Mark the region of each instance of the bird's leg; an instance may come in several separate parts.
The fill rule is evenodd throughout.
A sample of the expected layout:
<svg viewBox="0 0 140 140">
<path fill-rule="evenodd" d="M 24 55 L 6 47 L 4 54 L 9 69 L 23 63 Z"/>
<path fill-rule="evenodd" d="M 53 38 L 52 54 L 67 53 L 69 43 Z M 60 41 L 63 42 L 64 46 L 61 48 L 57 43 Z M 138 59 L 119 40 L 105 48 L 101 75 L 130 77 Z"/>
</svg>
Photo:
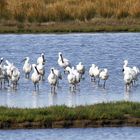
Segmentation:
<svg viewBox="0 0 140 140">
<path fill-rule="evenodd" d="M 1 86 L 0 89 L 2 89 L 2 80 L 0 83 Z"/>
<path fill-rule="evenodd" d="M 10 84 L 9 79 L 7 80 L 8 86 L 9 88 Z"/>
<path fill-rule="evenodd" d="M 76 90 L 76 84 L 74 84 L 74 90 Z"/>
<path fill-rule="evenodd" d="M 29 79 L 29 75 L 30 73 L 27 74 L 27 79 Z"/>
<path fill-rule="evenodd" d="M 37 85 L 37 89 L 39 92 L 39 82 Z"/>
<path fill-rule="evenodd" d="M 36 92 L 36 83 L 34 83 L 34 86 Z"/>
<path fill-rule="evenodd" d="M 18 85 L 16 81 L 15 83 L 15 91 L 17 89 L 17 85 Z"/>
<path fill-rule="evenodd" d="M 75 85 L 74 83 L 72 93 L 75 89 Z"/>
<path fill-rule="evenodd" d="M 53 89 L 52 85 L 51 84 L 51 94 Z"/>
<path fill-rule="evenodd" d="M 5 87 L 6 89 L 5 84 L 6 83 L 4 79 L 4 89 Z"/>
<path fill-rule="evenodd" d="M 73 89 L 73 85 L 71 85 L 71 90 L 70 90 L 72 93 Z"/>
<path fill-rule="evenodd" d="M 27 74 L 25 72 L 25 78 L 27 78 Z"/>
<path fill-rule="evenodd" d="M 127 90 L 127 83 L 125 86 L 126 92 Z"/>
<path fill-rule="evenodd" d="M 136 82 L 134 79 L 134 86 Z"/>
<path fill-rule="evenodd" d="M 91 83 L 92 81 L 92 77 L 90 77 Z"/>
<path fill-rule="evenodd" d="M 57 80 L 57 87 L 59 87 L 59 80 Z"/>
<path fill-rule="evenodd" d="M 30 74 L 30 73 L 28 73 L 27 77 L 29 80 Z"/>
<path fill-rule="evenodd" d="M 96 80 L 94 75 L 93 78 L 94 81 L 93 82 L 97 81 Z"/>
<path fill-rule="evenodd" d="M 13 88 L 15 91 L 16 85 L 16 83 L 13 83 Z"/>
<path fill-rule="evenodd" d="M 14 82 L 12 85 L 13 87 L 12 88 L 14 89 Z"/>
<path fill-rule="evenodd" d="M 130 86 L 132 87 L 133 85 L 133 79 Z"/>
<path fill-rule="evenodd" d="M 99 77 L 98 84 L 99 86 L 100 80 L 100 79 Z"/>
<path fill-rule="evenodd" d="M 71 83 L 69 86 L 69 90 L 71 91 Z"/>
<path fill-rule="evenodd" d="M 105 81 L 104 79 L 104 83 L 103 87 L 105 88 L 106 79 Z"/>
<path fill-rule="evenodd" d="M 55 85 L 54 87 L 54 94 L 55 92 Z"/>
</svg>

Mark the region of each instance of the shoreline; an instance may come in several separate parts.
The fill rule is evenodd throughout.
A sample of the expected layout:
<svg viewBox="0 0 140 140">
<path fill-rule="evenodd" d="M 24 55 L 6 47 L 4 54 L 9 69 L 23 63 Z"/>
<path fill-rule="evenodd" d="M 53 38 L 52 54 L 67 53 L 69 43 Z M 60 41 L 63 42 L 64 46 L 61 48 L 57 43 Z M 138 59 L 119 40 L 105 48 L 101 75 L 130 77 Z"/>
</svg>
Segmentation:
<svg viewBox="0 0 140 140">
<path fill-rule="evenodd" d="M 124 102 L 118 102 L 102 103 L 93 105 L 85 106 L 78 106 L 74 108 L 70 108 L 63 105 L 61 106 L 55 106 L 42 108 L 30 109 L 0 107 L 0 129 L 27 129 L 48 128 L 76 128 L 107 127 L 117 127 L 132 126 L 136 126 L 140 127 L 140 103 L 132 102 L 126 102 L 122 101 Z"/>
<path fill-rule="evenodd" d="M 132 119 L 127 119 L 121 120 L 117 119 L 111 120 L 97 120 L 93 121 L 89 120 L 82 120 L 66 121 L 55 121 L 51 123 L 41 122 L 24 122 L 20 123 L 4 122 L 0 122 L 0 127 L 1 131 L 3 129 L 45 129 L 62 128 L 93 128 L 110 127 L 140 127 L 140 118 L 130 118 Z"/>
<path fill-rule="evenodd" d="M 36 23 L 25 23 L 6 21 L 2 23 L 0 21 L 0 34 L 14 33 L 16 34 L 29 33 L 27 34 L 36 33 L 57 33 L 55 34 L 64 33 L 89 33 L 108 32 L 140 32 L 140 20 L 138 19 L 102 19 L 98 18 L 90 21 L 78 21 L 60 22 L 54 22 Z"/>
</svg>

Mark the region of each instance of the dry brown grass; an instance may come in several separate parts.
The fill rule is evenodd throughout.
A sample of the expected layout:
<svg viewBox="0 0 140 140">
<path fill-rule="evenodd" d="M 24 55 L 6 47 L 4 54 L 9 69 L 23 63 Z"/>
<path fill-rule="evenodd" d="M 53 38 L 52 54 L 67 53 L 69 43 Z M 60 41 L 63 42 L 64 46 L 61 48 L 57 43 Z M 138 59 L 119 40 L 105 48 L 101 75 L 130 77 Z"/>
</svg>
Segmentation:
<svg viewBox="0 0 140 140">
<path fill-rule="evenodd" d="M 125 18 L 127 17 L 136 18 L 140 17 L 140 0 L 0 0 L 0 18 L 3 19 L 14 20 L 22 22 L 36 22 L 57 21 L 67 21 L 76 20 L 85 21 L 90 20 L 96 17 L 103 18 Z"/>
</svg>

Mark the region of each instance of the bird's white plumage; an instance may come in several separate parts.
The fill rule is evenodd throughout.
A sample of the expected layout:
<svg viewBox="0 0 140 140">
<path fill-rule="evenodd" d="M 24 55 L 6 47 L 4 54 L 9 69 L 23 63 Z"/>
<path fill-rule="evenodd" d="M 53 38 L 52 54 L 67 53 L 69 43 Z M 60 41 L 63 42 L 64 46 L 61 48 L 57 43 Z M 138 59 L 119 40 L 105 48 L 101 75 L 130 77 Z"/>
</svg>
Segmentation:
<svg viewBox="0 0 140 140">
<path fill-rule="evenodd" d="M 46 61 L 45 58 L 44 53 L 41 53 L 41 56 L 37 58 L 37 64 L 43 64 L 44 65 Z"/>
<path fill-rule="evenodd" d="M 63 57 L 61 52 L 59 52 L 58 57 L 58 65 L 61 67 L 65 69 L 65 68 L 69 66 L 69 68 L 71 64 L 70 64 L 69 60 Z"/>
<path fill-rule="evenodd" d="M 37 69 L 36 64 L 32 64 L 33 70 L 33 72 L 31 76 L 31 79 L 35 87 L 35 91 L 36 89 L 36 87 L 37 85 L 39 90 L 39 82 L 41 79 L 41 77 Z"/>
<path fill-rule="evenodd" d="M 27 78 L 29 78 L 29 75 L 32 69 L 32 67 L 30 63 L 29 62 L 30 58 L 29 60 L 29 57 L 26 57 L 25 60 L 23 67 L 23 70 L 25 74 L 26 79 Z"/>
<path fill-rule="evenodd" d="M 79 62 L 78 66 L 77 64 L 76 67 L 76 69 L 82 76 L 85 72 L 85 66 L 81 63 L 83 62 Z"/>
</svg>

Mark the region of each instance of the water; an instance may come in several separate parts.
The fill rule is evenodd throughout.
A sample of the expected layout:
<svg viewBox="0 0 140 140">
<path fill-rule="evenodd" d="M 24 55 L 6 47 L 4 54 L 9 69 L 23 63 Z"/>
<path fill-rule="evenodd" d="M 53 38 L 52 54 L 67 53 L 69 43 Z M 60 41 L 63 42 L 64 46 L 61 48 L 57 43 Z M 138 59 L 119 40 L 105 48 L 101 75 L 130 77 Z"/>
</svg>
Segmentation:
<svg viewBox="0 0 140 140">
<path fill-rule="evenodd" d="M 31 139 L 36 140 L 47 140 L 45 139 L 54 140 L 73 140 L 71 139 L 78 140 L 94 140 L 92 139 L 99 140 L 123 140 L 125 139 L 130 140 L 134 139 L 135 140 L 139 140 L 140 138 L 139 131 L 140 133 L 140 128 L 132 127 L 124 127 L 122 128 L 96 128 L 76 129 L 43 129 L 25 130 L 0 130 L 0 140 L 7 140 L 5 139 L 12 140 L 27 140 Z"/>
<path fill-rule="evenodd" d="M 122 70 L 123 60 L 128 59 L 130 66 L 136 65 L 136 66 L 140 67 L 140 33 L 99 33 L 95 34 L 62 34 L 58 35 L 54 34 L 23 34 L 19 35 L 13 34 L 0 35 L 0 57 L 3 57 L 16 65 L 20 69 L 21 73 L 21 78 L 19 82 L 18 90 L 14 91 L 10 89 L 4 89 L 0 90 L 0 105 L 12 107 L 26 107 L 31 108 L 47 106 L 64 104 L 68 106 L 72 106 L 92 104 L 103 102 L 114 101 L 126 100 L 135 101 L 140 101 L 140 82 L 138 82 L 136 86 L 128 93 L 125 92 L 123 80 Z M 58 52 L 62 52 L 64 56 L 71 61 L 72 65 L 75 65 L 82 61 L 86 68 L 85 80 L 82 80 L 80 85 L 79 90 L 73 93 L 69 91 L 69 86 L 67 80 L 67 76 L 63 74 L 63 79 L 60 83 L 60 89 L 59 87 L 54 95 L 50 91 L 50 87 L 47 80 L 48 75 L 51 67 L 55 67 L 60 69 L 57 63 L 58 56 Z M 25 56 L 29 56 L 31 60 L 31 63 L 35 63 L 41 52 L 45 52 L 47 63 L 45 67 L 46 71 L 46 78 L 45 82 L 40 83 L 40 92 L 35 92 L 32 82 L 30 80 L 26 80 L 22 72 L 22 68 L 23 64 L 21 62 Z M 88 70 L 92 63 L 97 64 L 101 68 L 108 68 L 110 76 L 106 84 L 106 88 L 104 89 L 96 84 L 90 82 L 90 78 L 88 75 Z"/>
</svg>

